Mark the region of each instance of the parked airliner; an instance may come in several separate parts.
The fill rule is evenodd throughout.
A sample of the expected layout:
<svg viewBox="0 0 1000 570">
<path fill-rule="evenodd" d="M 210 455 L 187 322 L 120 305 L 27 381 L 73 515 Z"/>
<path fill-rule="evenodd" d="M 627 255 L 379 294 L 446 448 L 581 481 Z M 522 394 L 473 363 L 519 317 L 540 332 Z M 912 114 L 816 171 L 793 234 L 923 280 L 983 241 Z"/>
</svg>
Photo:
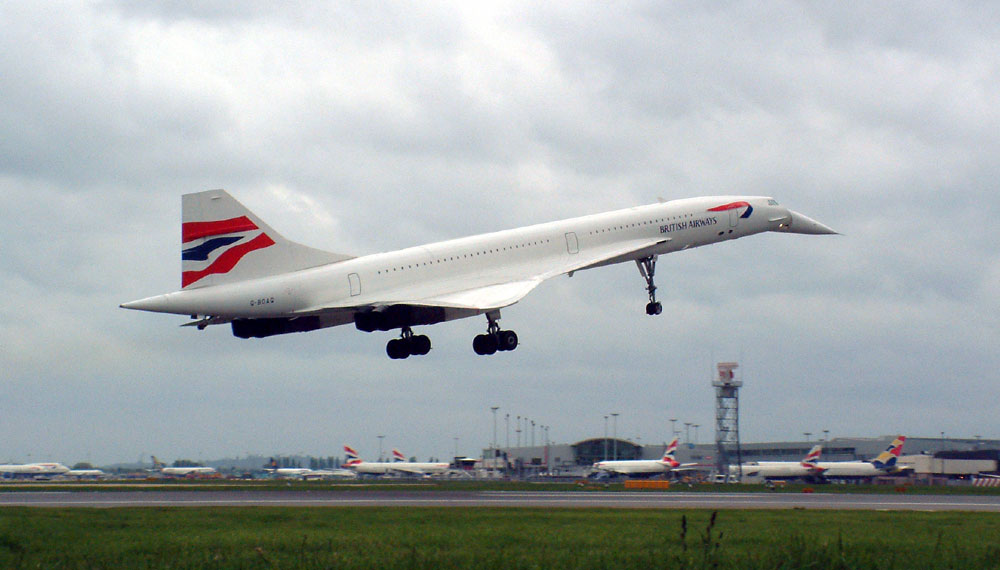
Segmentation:
<svg viewBox="0 0 1000 570">
<path fill-rule="evenodd" d="M 15 464 L 6 464 L 0 465 L 0 477 L 5 478 L 49 478 L 53 476 L 67 473 L 71 469 L 60 463 L 45 462 L 43 463 Z"/>
<path fill-rule="evenodd" d="M 682 466 L 675 458 L 675 454 L 678 444 L 678 439 L 676 436 L 667 446 L 661 459 L 645 460 L 608 460 L 596 462 L 593 466 L 593 470 L 630 476 L 644 476 L 666 473 Z"/>
<path fill-rule="evenodd" d="M 481 356 L 518 347 L 517 333 L 499 328 L 500 309 L 515 304 L 546 279 L 606 265 L 634 261 L 646 284 L 648 316 L 662 313 L 654 282 L 657 256 L 769 231 L 808 234 L 836 234 L 831 228 L 782 206 L 770 197 L 721 196 L 680 199 L 358 257 L 323 251 L 288 241 L 225 191 L 213 190 L 182 195 L 182 290 L 121 304 L 128 309 L 189 315 L 194 320 L 184 325 L 203 329 L 210 325 L 230 323 L 234 336 L 247 338 L 308 331 L 351 323 L 364 332 L 400 330 L 400 338 L 388 341 L 386 352 L 393 360 L 427 354 L 432 347 L 428 336 L 414 334 L 413 327 L 484 314 L 487 320 L 486 333 L 475 336 L 472 349 Z"/>
<path fill-rule="evenodd" d="M 819 473 L 817 466 L 821 453 L 822 445 L 814 445 L 801 461 L 763 461 L 746 463 L 742 465 L 742 476 L 750 478 L 779 478 L 783 479 L 794 478 L 807 478 L 818 477 Z M 738 472 L 739 466 L 730 466 L 730 472 L 733 476 Z"/>
<path fill-rule="evenodd" d="M 359 474 L 399 474 L 424 476 L 445 473 L 449 468 L 449 464 L 442 462 L 408 462 L 403 454 L 396 449 L 392 450 L 393 462 L 369 462 L 361 460 L 358 454 L 352 447 L 345 445 L 344 449 L 346 457 L 346 461 L 343 466 L 354 471 Z"/>
<path fill-rule="evenodd" d="M 153 466 L 153 471 L 158 471 L 162 474 L 167 476 L 190 477 L 204 477 L 217 475 L 216 469 L 211 467 L 197 466 L 173 467 L 167 466 L 155 456 L 152 456 Z"/>
<path fill-rule="evenodd" d="M 870 462 L 860 461 L 817 462 L 815 468 L 823 479 L 852 478 L 865 478 L 894 473 L 900 470 L 897 464 L 907 437 L 900 435 L 881 453 Z"/>
</svg>

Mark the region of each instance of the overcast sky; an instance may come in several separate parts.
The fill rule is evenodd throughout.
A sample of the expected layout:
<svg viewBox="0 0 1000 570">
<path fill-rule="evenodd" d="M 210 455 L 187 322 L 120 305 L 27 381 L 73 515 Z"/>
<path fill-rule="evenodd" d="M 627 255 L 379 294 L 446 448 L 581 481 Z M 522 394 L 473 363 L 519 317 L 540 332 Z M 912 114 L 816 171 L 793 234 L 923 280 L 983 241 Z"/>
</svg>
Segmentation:
<svg viewBox="0 0 1000 570">
<path fill-rule="evenodd" d="M 670 418 L 698 424 L 702 443 L 714 437 L 713 362 L 736 359 L 742 364 L 741 434 L 744 441 L 799 439 L 828 429 L 831 437 L 894 434 L 1000 437 L 997 410 L 1000 357 L 1000 259 L 995 232 L 1000 210 L 1000 11 L 991 3 L 898 2 L 855 9 L 842 3 L 524 2 L 469 8 L 467 3 L 156 2 L 7 2 L 0 10 L 0 461 L 108 462 L 282 453 L 337 455 L 346 442 L 373 459 L 379 442 L 420 458 L 478 453 L 492 438 L 491 406 L 497 406 L 498 439 L 505 444 L 505 417 L 528 416 L 562 443 L 603 435 L 605 414 L 618 411 L 617 435 L 650 444 L 670 439 Z M 118 304 L 179 288 L 180 195 L 224 187 L 286 237 L 315 247 L 357 255 L 675 198 L 716 194 L 767 195 L 836 229 L 842 236 L 764 235 L 661 257 L 657 277 L 663 315 L 646 317 L 644 284 L 633 263 L 606 267 L 547 282 L 503 313 L 502 324 L 521 336 L 518 351 L 478 358 L 470 343 L 487 325 L 483 316 L 421 328 L 435 344 L 429 356 L 390 362 L 383 347 L 396 333 L 362 333 L 349 326 L 258 340 L 235 339 L 228 327 L 180 328 L 186 317 L 124 311 Z"/>
</svg>

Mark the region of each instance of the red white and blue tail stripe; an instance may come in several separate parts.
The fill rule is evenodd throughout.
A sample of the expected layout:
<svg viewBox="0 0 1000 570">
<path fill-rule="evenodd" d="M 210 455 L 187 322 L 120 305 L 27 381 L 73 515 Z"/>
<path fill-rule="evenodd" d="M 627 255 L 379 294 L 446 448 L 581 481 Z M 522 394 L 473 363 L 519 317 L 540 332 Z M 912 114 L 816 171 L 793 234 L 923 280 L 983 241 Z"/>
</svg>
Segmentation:
<svg viewBox="0 0 1000 570">
<path fill-rule="evenodd" d="M 346 444 L 343 449 L 346 457 L 345 466 L 354 466 L 360 464 L 362 461 L 356 451 L 351 447 Z"/>
<path fill-rule="evenodd" d="M 818 463 L 821 455 L 822 449 L 822 445 L 815 445 L 803 459 L 800 463 L 801 466 L 814 471 L 819 469 Z"/>
<path fill-rule="evenodd" d="M 182 287 L 189 287 L 209 275 L 229 273 L 240 261 L 246 255 L 254 251 L 275 245 L 275 241 L 246 216 L 228 219 L 199 222 L 186 222 L 182 224 L 182 241 L 184 248 L 182 252 Z"/>
<path fill-rule="evenodd" d="M 661 460 L 661 462 L 666 464 L 673 468 L 673 467 L 677 467 L 681 464 L 675 459 L 676 450 L 678 446 L 678 438 L 674 437 L 668 445 Z"/>
</svg>

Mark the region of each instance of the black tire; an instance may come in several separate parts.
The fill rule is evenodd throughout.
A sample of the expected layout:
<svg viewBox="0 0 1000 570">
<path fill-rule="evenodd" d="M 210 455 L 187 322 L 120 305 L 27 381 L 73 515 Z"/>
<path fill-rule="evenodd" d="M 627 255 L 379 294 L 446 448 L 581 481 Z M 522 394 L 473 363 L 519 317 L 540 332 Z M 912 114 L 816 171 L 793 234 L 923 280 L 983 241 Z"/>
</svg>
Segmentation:
<svg viewBox="0 0 1000 570">
<path fill-rule="evenodd" d="M 473 346 L 474 352 L 478 355 L 484 355 L 486 354 L 484 346 L 485 340 L 485 335 L 475 335 L 473 342 Z"/>
<path fill-rule="evenodd" d="M 431 349 L 431 340 L 425 335 L 417 335 L 410 338 L 410 352 L 414 355 L 427 355 Z"/>
<path fill-rule="evenodd" d="M 390 359 L 405 359 L 411 354 L 406 342 L 401 339 L 393 339 L 388 342 L 386 346 L 386 352 Z"/>
<path fill-rule="evenodd" d="M 483 334 L 485 335 L 477 335 L 474 339 L 473 344 L 473 348 L 476 354 L 481 355 L 490 355 L 496 353 L 498 346 L 498 341 L 494 335 Z"/>
<path fill-rule="evenodd" d="M 503 351 L 511 351 L 517 348 L 518 344 L 518 338 L 515 332 L 510 330 L 506 330 L 498 332 L 498 350 Z"/>
</svg>

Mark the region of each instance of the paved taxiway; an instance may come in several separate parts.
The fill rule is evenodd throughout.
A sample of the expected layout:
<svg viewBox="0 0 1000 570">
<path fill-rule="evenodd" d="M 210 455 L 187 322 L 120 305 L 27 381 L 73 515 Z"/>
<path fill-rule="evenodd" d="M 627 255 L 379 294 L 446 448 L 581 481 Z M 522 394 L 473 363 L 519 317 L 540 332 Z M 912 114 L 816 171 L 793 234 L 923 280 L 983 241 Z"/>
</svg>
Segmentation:
<svg viewBox="0 0 1000 570">
<path fill-rule="evenodd" d="M 549 507 L 751 509 L 786 509 L 790 508 L 858 510 L 971 511 L 1000 511 L 1000 496 L 873 494 L 736 493 L 634 492 L 538 492 L 492 491 L 473 492 L 449 491 L 361 490 L 351 491 L 148 491 L 91 492 L 64 492 L 42 491 L 0 492 L 0 506 L 113 508 L 120 507 L 300 506 L 317 507 L 381 506 L 386 507 Z"/>
</svg>

